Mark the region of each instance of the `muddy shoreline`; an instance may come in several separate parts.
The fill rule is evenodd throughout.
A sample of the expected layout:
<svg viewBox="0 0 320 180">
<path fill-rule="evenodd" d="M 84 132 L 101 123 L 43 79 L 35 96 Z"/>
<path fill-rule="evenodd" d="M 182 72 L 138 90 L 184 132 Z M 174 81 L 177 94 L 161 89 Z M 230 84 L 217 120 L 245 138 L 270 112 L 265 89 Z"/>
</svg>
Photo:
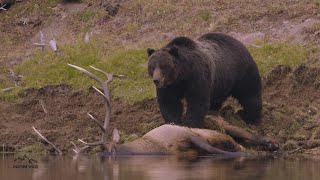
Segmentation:
<svg viewBox="0 0 320 180">
<path fill-rule="evenodd" d="M 39 89 L 29 89 L 19 94 L 19 98 L 14 103 L 0 102 L 2 120 L 0 126 L 0 140 L 5 146 L 6 151 L 20 150 L 27 151 L 43 151 L 48 152 L 46 148 L 40 141 L 31 128 L 33 126 L 40 130 L 52 142 L 65 152 L 70 153 L 72 149 L 71 141 L 76 141 L 79 137 L 87 141 L 94 141 L 99 140 L 99 129 L 85 114 L 89 112 L 102 121 L 104 117 L 104 103 L 99 95 L 91 88 L 85 91 L 74 92 L 71 86 L 64 84 L 58 85 L 49 85 Z M 320 107 L 320 96 L 319 89 L 320 69 L 316 68 L 309 68 L 301 64 L 300 66 L 293 68 L 286 66 L 279 66 L 271 70 L 263 79 L 263 116 L 262 123 L 258 126 L 250 125 L 246 125 L 235 113 L 240 107 L 235 100 L 230 99 L 225 103 L 223 108 L 217 114 L 225 118 L 229 123 L 244 128 L 250 132 L 273 139 L 279 143 L 281 152 L 302 153 L 319 153 L 320 141 L 320 114 L 318 110 Z M 164 123 L 155 99 L 129 104 L 118 99 L 113 98 L 111 103 L 112 107 L 112 115 L 110 129 L 117 127 L 120 131 L 122 138 L 122 142 L 126 142 L 131 141 L 141 136 L 152 129 L 159 126 Z M 206 128 L 213 128 L 209 123 Z M 51 148 L 48 146 L 50 152 Z"/>
</svg>

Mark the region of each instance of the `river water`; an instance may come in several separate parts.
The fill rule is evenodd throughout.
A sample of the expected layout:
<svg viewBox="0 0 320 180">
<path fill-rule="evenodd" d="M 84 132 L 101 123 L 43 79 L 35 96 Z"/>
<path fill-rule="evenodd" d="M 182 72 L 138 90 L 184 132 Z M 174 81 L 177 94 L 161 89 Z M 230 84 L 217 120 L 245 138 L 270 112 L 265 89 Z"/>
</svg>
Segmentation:
<svg viewBox="0 0 320 180">
<path fill-rule="evenodd" d="M 169 156 L 123 156 L 102 158 L 98 156 L 46 156 L 42 157 L 31 155 L 7 155 L 5 156 L 0 156 L 0 180 L 58 180 L 62 179 L 71 180 L 83 180 L 87 179 L 98 180 L 115 180 L 119 179 L 136 180 L 143 180 L 147 179 L 164 180 L 209 179 L 226 180 L 295 180 L 320 180 L 320 163 L 319 159 L 291 157 L 251 157 L 229 158 L 213 157 L 181 158 Z"/>
</svg>

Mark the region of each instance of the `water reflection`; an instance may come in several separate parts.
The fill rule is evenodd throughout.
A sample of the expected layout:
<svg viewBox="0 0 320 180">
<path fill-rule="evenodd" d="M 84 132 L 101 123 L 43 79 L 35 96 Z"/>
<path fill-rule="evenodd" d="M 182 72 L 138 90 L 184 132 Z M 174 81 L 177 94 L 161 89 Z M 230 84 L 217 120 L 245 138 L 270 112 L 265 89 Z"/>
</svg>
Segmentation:
<svg viewBox="0 0 320 180">
<path fill-rule="evenodd" d="M 320 175 L 320 161 L 308 158 L 260 157 L 223 158 L 215 157 L 202 157 L 193 159 L 161 156 L 125 156 L 101 158 L 94 156 L 89 157 L 85 156 L 74 156 L 76 157 L 61 156 L 31 157 L 36 160 L 37 168 L 13 168 L 17 156 L 10 156 L 2 156 L 0 166 L 0 179 L 7 180 L 23 179 L 42 180 L 48 179 L 49 180 L 66 179 L 70 180 L 95 179 L 114 180 L 121 179 L 137 180 L 152 179 L 170 180 L 187 179 L 230 179 L 245 180 L 268 179 L 277 180 L 288 179 L 292 180 L 299 179 L 307 179 L 309 180 L 318 179 Z"/>
</svg>

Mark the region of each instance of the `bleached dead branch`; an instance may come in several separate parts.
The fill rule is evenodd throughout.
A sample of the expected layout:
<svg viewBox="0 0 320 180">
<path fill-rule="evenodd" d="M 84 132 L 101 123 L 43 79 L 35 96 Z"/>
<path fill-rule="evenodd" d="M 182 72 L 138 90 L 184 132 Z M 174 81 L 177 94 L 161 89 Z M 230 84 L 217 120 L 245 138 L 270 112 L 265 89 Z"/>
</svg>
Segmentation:
<svg viewBox="0 0 320 180">
<path fill-rule="evenodd" d="M 39 132 L 36 128 L 32 126 L 33 130 L 36 132 L 39 137 L 52 146 L 56 151 L 56 153 L 57 151 L 59 155 L 62 155 L 63 154 L 62 151 L 61 151 L 52 143 Z"/>
<path fill-rule="evenodd" d="M 90 37 L 89 33 L 88 32 L 85 34 L 84 41 L 85 43 L 89 43 Z"/>
<path fill-rule="evenodd" d="M 57 47 L 57 43 L 55 39 L 53 37 L 52 41 L 51 39 L 49 43 L 51 48 L 54 52 L 56 52 L 58 51 Z"/>
<path fill-rule="evenodd" d="M 7 5 L 5 3 L 4 5 L 0 7 L 0 10 L 6 11 L 8 9 L 3 8 Z"/>
<path fill-rule="evenodd" d="M 33 43 L 34 46 L 38 46 L 42 48 L 42 52 L 43 51 L 45 46 L 49 46 L 46 44 L 45 45 L 44 37 L 44 33 L 43 35 L 42 31 L 40 31 L 39 36 L 40 43 Z"/>
</svg>

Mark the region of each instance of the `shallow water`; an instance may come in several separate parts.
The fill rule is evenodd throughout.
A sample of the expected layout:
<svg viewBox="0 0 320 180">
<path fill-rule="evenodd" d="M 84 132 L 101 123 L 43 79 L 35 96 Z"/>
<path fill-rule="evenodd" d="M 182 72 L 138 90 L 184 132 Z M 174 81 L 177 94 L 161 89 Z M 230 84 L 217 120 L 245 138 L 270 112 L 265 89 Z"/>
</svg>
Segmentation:
<svg viewBox="0 0 320 180">
<path fill-rule="evenodd" d="M 80 156 L 76 157 L 66 156 L 49 156 L 43 157 L 28 155 L 25 156 L 12 155 L 8 156 L 0 156 L 0 180 L 16 180 L 20 179 L 27 180 L 54 180 L 65 179 L 69 180 L 100 179 L 108 180 L 117 179 L 140 180 L 149 179 L 169 180 L 184 179 L 209 179 L 230 180 L 234 179 L 239 180 L 252 180 L 263 179 L 282 180 L 286 179 L 295 180 L 313 180 L 320 179 L 320 161 L 315 159 L 308 158 L 256 157 L 224 158 L 218 157 L 181 158 L 164 156 L 125 156 L 101 158 L 97 156 Z"/>
</svg>

